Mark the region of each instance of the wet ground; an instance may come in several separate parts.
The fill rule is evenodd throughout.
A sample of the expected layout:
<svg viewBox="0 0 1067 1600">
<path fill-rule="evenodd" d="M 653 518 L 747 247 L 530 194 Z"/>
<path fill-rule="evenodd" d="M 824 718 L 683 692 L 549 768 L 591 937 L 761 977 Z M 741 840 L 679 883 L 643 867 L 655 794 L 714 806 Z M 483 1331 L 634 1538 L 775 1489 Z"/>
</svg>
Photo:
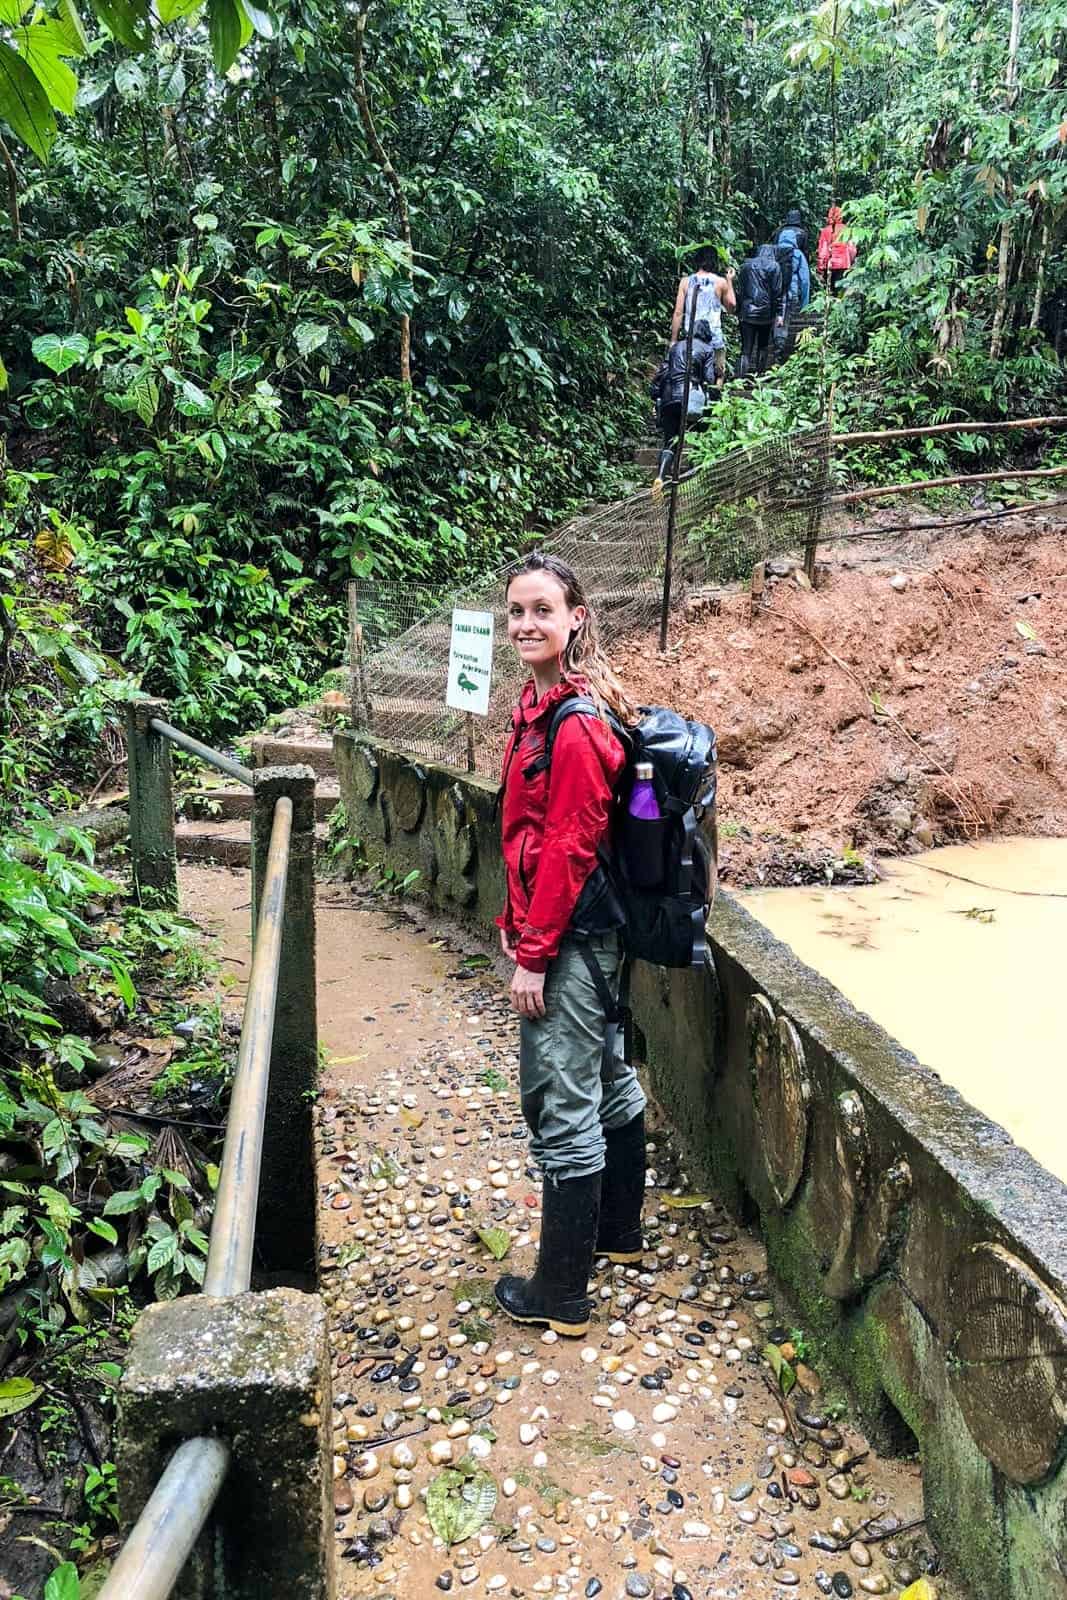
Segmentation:
<svg viewBox="0 0 1067 1600">
<path fill-rule="evenodd" d="M 492 1308 L 492 1285 L 499 1272 L 532 1270 L 539 1222 L 539 1180 L 530 1166 L 516 1092 L 517 1032 L 500 975 L 478 946 L 411 910 L 348 887 L 322 886 L 318 922 L 320 1031 L 328 1056 L 317 1120 L 322 1285 L 333 1323 L 336 1542 L 339 1600 L 426 1600 L 441 1592 L 678 1600 L 901 1593 L 937 1561 L 923 1526 L 918 1463 L 879 1459 L 805 1361 L 796 1333 L 766 1282 L 763 1249 L 696 1188 L 664 1127 L 651 1122 L 645 1258 L 639 1269 L 602 1266 L 595 1273 L 596 1310 L 587 1336 L 574 1342 L 512 1324 Z M 218 928 L 239 974 L 247 957 L 248 874 L 192 867 L 182 871 L 183 909 Z M 762 1352 L 772 1345 L 799 1381 L 787 1396 Z M 954 1599 L 938 1577 L 914 1588 L 908 1600 Z"/>
</svg>

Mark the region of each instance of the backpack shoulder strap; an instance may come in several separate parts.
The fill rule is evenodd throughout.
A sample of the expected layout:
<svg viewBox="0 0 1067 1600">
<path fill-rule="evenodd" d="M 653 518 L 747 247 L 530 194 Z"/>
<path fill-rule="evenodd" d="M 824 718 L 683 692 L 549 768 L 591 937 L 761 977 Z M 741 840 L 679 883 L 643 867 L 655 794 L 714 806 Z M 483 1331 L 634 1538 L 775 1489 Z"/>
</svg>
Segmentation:
<svg viewBox="0 0 1067 1600">
<path fill-rule="evenodd" d="M 563 700 L 553 712 L 546 734 L 544 750 L 533 762 L 523 769 L 523 776 L 528 779 L 550 768 L 555 741 L 560 727 L 572 715 L 582 715 L 600 720 L 600 714 L 595 703 L 588 696 L 572 695 Z M 622 725 L 610 711 L 606 713 L 608 724 L 625 749 L 629 750 L 630 740 Z"/>
</svg>

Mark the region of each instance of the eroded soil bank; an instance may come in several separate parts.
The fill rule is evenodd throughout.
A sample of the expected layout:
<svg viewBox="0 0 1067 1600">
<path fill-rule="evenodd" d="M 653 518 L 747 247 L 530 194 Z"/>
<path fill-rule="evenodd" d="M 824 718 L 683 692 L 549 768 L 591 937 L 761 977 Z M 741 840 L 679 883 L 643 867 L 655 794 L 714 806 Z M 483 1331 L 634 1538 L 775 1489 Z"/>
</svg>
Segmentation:
<svg viewBox="0 0 1067 1600">
<path fill-rule="evenodd" d="M 638 638 L 615 652 L 616 665 L 639 700 L 672 705 L 714 725 L 720 738 L 720 873 L 727 884 L 783 884 L 870 877 L 860 858 L 877 852 L 900 853 L 993 833 L 1063 836 L 1067 831 L 1067 542 L 1061 525 L 1035 536 L 1033 518 L 1007 519 L 972 537 L 925 533 L 823 545 L 817 590 L 805 589 L 787 561 L 771 562 L 761 604 L 754 607 L 747 591 L 723 595 L 718 605 L 673 628 L 667 658 L 657 656 L 654 636 Z"/>
<path fill-rule="evenodd" d="M 852 1425 L 832 1382 L 807 1369 L 801 1334 L 768 1285 L 763 1249 L 708 1198 L 700 1200 L 667 1128 L 654 1124 L 646 1215 L 648 1251 L 640 1269 L 599 1269 L 595 1318 L 586 1338 L 568 1342 L 511 1324 L 492 1309 L 491 1286 L 499 1271 L 532 1269 L 539 1221 L 539 1181 L 529 1162 L 515 1087 L 517 1034 L 500 977 L 477 946 L 423 915 L 357 889 L 322 886 L 318 921 L 320 1032 L 328 1053 L 318 1123 L 322 1277 L 333 1326 L 338 1577 L 341 1600 L 460 1591 L 478 1595 L 555 1595 L 760 1600 L 782 1593 L 899 1594 L 938 1561 L 921 1524 L 921 1481 L 917 1462 L 879 1459 Z M 243 959 L 248 875 L 194 868 L 183 871 L 184 907 L 220 929 L 229 953 Z M 466 1482 L 484 1494 L 485 1521 L 449 1547 L 434 1533 L 427 1505 Z M 761 1352 L 773 1342 L 802 1379 L 786 1399 Z M 500 1268 L 477 1230 L 505 1230 L 508 1254 Z M 929 1591 L 946 1600 L 952 1591 L 936 1576 Z"/>
</svg>

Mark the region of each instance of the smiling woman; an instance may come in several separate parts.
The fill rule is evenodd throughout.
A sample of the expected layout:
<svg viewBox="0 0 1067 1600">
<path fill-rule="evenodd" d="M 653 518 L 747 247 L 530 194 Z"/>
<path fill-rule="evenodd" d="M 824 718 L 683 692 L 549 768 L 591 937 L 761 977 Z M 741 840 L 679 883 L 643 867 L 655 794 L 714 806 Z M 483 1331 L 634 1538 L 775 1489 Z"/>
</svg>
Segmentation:
<svg viewBox="0 0 1067 1600">
<path fill-rule="evenodd" d="M 621 1262 L 641 1258 L 640 1209 L 644 1186 L 644 1097 L 632 1065 L 624 1059 L 617 1019 L 622 911 L 597 860 L 610 826 L 613 793 L 625 760 L 621 739 L 611 726 L 632 719 L 633 709 L 600 649 L 595 620 L 574 571 L 556 557 L 532 554 L 512 573 L 507 590 L 508 638 L 533 674 L 520 695 L 504 763 L 502 834 L 507 899 L 498 923 L 504 953 L 516 963 L 510 998 L 520 1017 L 520 1088 L 534 1156 L 545 1176 L 539 1259 L 533 1278 L 504 1277 L 496 1286 L 497 1300 L 511 1317 L 576 1337 L 588 1328 L 590 1305 L 585 1291 L 595 1248 Z M 576 696 L 591 697 L 602 713 L 554 719 L 563 703 Z M 550 726 L 555 727 L 550 753 L 546 748 Z"/>
</svg>

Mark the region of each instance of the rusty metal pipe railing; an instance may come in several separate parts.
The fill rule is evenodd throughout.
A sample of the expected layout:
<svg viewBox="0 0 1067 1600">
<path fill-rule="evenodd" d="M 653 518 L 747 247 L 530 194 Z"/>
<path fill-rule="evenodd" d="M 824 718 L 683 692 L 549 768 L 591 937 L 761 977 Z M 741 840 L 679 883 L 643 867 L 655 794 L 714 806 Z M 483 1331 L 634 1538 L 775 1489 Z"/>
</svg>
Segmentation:
<svg viewBox="0 0 1067 1600">
<path fill-rule="evenodd" d="M 161 719 L 153 717 L 149 719 L 149 728 L 158 735 L 167 739 L 181 749 L 249 787 L 253 785 L 253 772 L 236 760 L 206 745 Z"/>
<path fill-rule="evenodd" d="M 250 1284 L 266 1106 L 279 969 L 293 807 L 291 800 L 284 796 L 277 799 L 260 901 L 260 909 L 236 1069 L 232 1089 L 203 1290 L 206 1295 L 226 1295 L 244 1292 Z"/>
<path fill-rule="evenodd" d="M 189 1440 L 178 1446 L 116 1560 L 98 1596 L 98 1600 L 168 1600 L 218 1495 L 230 1463 L 230 1447 L 219 1439 L 203 1437 Z"/>
<path fill-rule="evenodd" d="M 240 1293 L 249 1289 L 278 980 L 293 811 L 292 800 L 282 795 L 275 804 L 250 976 L 202 1292 L 216 1296 Z M 176 1449 L 100 1591 L 99 1600 L 167 1600 L 210 1514 L 230 1464 L 230 1447 L 220 1439 L 200 1437 L 186 1441 Z"/>
</svg>

